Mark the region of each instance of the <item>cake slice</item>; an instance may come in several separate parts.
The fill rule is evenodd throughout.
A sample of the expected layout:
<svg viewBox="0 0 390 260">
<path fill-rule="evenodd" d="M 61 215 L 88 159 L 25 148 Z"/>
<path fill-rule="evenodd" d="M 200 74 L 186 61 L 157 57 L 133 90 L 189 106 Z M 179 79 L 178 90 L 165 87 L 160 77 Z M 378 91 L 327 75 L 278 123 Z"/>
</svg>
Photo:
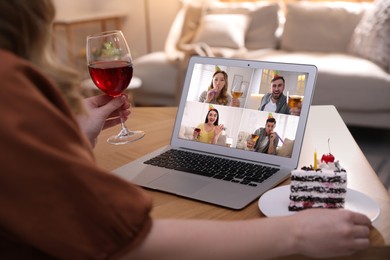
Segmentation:
<svg viewBox="0 0 390 260">
<path fill-rule="evenodd" d="M 335 163 L 321 164 L 319 169 L 315 170 L 311 167 L 304 167 L 301 169 L 292 171 L 291 175 L 290 198 L 289 211 L 297 211 L 309 208 L 342 208 L 344 207 L 347 188 L 347 174 L 345 170 L 341 168 L 338 162 Z"/>
</svg>

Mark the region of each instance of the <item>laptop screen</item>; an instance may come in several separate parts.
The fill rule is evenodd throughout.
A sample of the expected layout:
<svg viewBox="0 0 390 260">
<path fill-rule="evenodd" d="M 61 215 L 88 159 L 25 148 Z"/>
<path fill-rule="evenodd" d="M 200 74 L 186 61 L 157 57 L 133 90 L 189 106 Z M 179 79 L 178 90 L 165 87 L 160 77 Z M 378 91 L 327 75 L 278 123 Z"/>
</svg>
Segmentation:
<svg viewBox="0 0 390 260">
<path fill-rule="evenodd" d="M 312 97 L 317 70 L 315 66 L 309 65 L 291 64 L 202 57 L 192 57 L 189 63 L 172 139 L 173 143 L 185 148 L 262 162 L 279 165 L 287 164 L 296 168 L 298 160 L 309 109 Z"/>
</svg>

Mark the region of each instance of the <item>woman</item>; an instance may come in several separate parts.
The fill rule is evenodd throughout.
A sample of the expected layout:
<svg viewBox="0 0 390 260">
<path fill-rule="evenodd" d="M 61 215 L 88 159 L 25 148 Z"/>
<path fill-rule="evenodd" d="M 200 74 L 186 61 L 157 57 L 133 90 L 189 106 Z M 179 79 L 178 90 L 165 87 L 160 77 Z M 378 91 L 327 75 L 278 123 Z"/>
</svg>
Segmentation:
<svg viewBox="0 0 390 260">
<path fill-rule="evenodd" d="M 217 144 L 218 139 L 220 135 L 224 128 L 224 125 L 220 124 L 221 125 L 218 124 L 219 120 L 219 114 L 217 109 L 213 108 L 208 111 L 208 112 L 205 119 L 205 122 L 198 125 L 196 130 L 194 130 L 193 135 L 194 139 L 198 141 L 206 143 Z"/>
<path fill-rule="evenodd" d="M 54 7 L 50 1 L 39 1 L 36 3 L 20 0 L 7 2 L 3 1 L 0 4 L 3 23 L 0 24 L 0 48 L 12 52 L 20 57 L 29 61 L 41 69 L 44 74 L 53 80 L 58 84 L 58 90 L 62 93 L 70 107 L 76 115 L 81 128 L 87 136 L 92 146 L 94 146 L 100 130 L 113 126 L 120 123 L 119 114 L 117 110 L 120 107 L 126 120 L 129 115 L 130 105 L 126 96 L 114 99 L 106 95 L 102 95 L 86 99 L 82 99 L 79 89 L 80 85 L 80 80 L 78 74 L 73 70 L 67 67 L 62 66 L 55 62 L 50 48 L 51 34 L 51 24 L 54 18 L 55 12 Z M 41 12 L 45 9 L 45 13 Z"/>
<path fill-rule="evenodd" d="M 240 103 L 239 99 L 232 98 L 228 93 L 228 76 L 226 72 L 221 70 L 217 70 L 213 75 L 211 83 L 207 91 L 202 92 L 199 98 L 199 102 L 201 102 L 222 105 L 227 105 L 236 107 L 240 107 Z"/>
<path fill-rule="evenodd" d="M 0 146 L 4 150 L 0 157 L 0 259 L 115 259 L 127 257 L 131 259 L 251 259 L 268 258 L 294 254 L 301 254 L 317 257 L 346 255 L 368 247 L 370 220 L 363 215 L 345 210 L 309 210 L 286 217 L 256 219 L 245 221 L 227 221 L 160 219 L 153 220 L 150 216 L 152 201 L 147 192 L 101 169 L 96 165 L 91 148 L 91 139 L 105 124 L 104 114 L 109 114 L 110 109 L 101 110 L 101 105 L 122 108 L 126 102 L 121 98 L 89 102 L 90 107 L 99 113 L 92 113 L 87 122 L 83 121 L 85 129 L 92 130 L 88 139 L 79 126 L 70 106 L 72 100 L 81 107 L 82 102 L 62 85 L 54 83 L 52 77 L 37 68 L 48 71 L 49 67 L 35 66 L 42 60 L 44 48 L 54 14 L 54 9 L 50 0 L 13 0 L 0 2 L 0 83 L 0 137 Z M 66 95 L 66 100 L 60 90 Z"/>
</svg>

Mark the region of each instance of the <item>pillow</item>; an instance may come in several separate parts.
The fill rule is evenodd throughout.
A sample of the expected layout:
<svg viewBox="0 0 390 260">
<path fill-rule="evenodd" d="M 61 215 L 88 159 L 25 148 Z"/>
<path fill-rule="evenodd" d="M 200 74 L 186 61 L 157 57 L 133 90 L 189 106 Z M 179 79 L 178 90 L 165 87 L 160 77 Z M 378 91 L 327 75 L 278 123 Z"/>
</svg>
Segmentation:
<svg viewBox="0 0 390 260">
<path fill-rule="evenodd" d="M 167 37 L 165 44 L 165 51 L 168 60 L 173 61 L 183 58 L 183 54 L 179 51 L 182 44 L 186 44 L 190 42 L 193 38 L 197 29 L 199 21 L 202 16 L 204 12 L 204 4 L 196 2 L 188 1 L 184 2 L 182 7 L 177 14 L 172 24 Z"/>
<path fill-rule="evenodd" d="M 245 149 L 246 147 L 246 141 L 250 134 L 249 132 L 241 131 L 240 131 L 238 135 L 238 137 L 236 147 L 238 149 Z"/>
<path fill-rule="evenodd" d="M 195 1 L 196 2 L 190 2 L 183 6 L 183 8 L 187 10 L 186 11 L 182 28 L 181 33 L 181 38 L 179 41 L 180 43 L 185 44 L 191 42 L 196 32 L 199 25 L 199 21 L 203 15 L 204 14 L 205 6 L 203 3 L 199 3 Z"/>
<path fill-rule="evenodd" d="M 291 140 L 287 138 L 284 139 L 284 144 L 279 148 L 277 150 L 277 155 L 280 156 L 287 157 L 291 157 L 292 153 L 292 151 L 294 144 L 294 140 Z"/>
<path fill-rule="evenodd" d="M 273 4 L 269 5 L 262 6 L 251 12 L 250 11 L 249 17 L 251 18 L 251 22 L 247 32 L 246 39 L 246 47 L 251 50 L 267 48 L 277 48 L 278 41 L 275 33 L 279 26 L 279 20 L 278 16 L 279 4 Z"/>
<path fill-rule="evenodd" d="M 281 49 L 292 51 L 334 52 L 346 52 L 353 32 L 363 14 L 363 9 L 361 4 L 347 3 L 309 3 L 305 3 L 287 4 L 287 10 L 286 21 L 283 33 L 281 39 Z"/>
<path fill-rule="evenodd" d="M 279 4 L 276 2 L 232 2 L 224 3 L 217 1 L 208 3 L 207 14 L 246 14 L 250 18 L 250 22 L 245 39 L 245 47 L 251 50 L 267 48 L 276 48 L 278 41 L 275 33 L 279 26 L 279 20 L 278 16 Z"/>
<path fill-rule="evenodd" d="M 349 47 L 349 52 L 355 55 L 368 59 L 377 64 L 390 74 L 390 1 L 386 0 L 378 0 L 374 2 L 374 7 L 367 11 L 356 28 L 352 37 Z"/>
<path fill-rule="evenodd" d="M 182 125 L 180 128 L 179 133 L 179 138 L 186 139 L 192 139 L 193 137 L 193 135 L 194 127 L 186 126 Z"/>
<path fill-rule="evenodd" d="M 205 43 L 212 47 L 224 47 L 228 48 L 239 49 L 244 48 L 245 44 L 245 35 L 249 24 L 249 20 L 248 16 L 241 14 L 208 14 L 203 16 L 196 34 L 194 38 L 193 43 Z"/>
</svg>

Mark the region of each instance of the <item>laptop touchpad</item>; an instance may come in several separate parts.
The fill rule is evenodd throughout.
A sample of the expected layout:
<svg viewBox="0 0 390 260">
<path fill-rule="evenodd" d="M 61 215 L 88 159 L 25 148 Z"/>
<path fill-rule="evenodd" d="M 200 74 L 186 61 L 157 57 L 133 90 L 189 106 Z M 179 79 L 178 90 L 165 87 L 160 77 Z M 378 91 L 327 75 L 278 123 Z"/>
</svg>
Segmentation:
<svg viewBox="0 0 390 260">
<path fill-rule="evenodd" d="M 173 172 L 173 171 L 149 183 L 149 186 L 156 189 L 174 193 L 180 195 L 187 195 L 192 194 L 203 187 L 210 183 L 212 181 L 205 179 L 199 178 L 199 176 L 183 173 Z"/>
</svg>

